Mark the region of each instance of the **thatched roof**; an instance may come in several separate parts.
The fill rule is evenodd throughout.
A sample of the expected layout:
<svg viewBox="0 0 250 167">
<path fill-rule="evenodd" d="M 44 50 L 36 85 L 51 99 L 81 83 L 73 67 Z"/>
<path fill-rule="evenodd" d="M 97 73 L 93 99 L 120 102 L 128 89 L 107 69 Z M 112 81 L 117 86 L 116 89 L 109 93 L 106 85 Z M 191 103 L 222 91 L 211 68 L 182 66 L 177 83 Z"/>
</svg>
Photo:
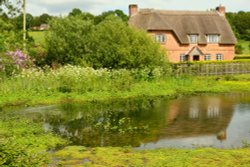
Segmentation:
<svg viewBox="0 0 250 167">
<path fill-rule="evenodd" d="M 225 17 L 220 15 L 217 11 L 169 11 L 165 10 L 145 9 L 141 9 L 139 12 L 130 17 L 129 22 L 130 25 L 147 31 L 160 30 L 166 30 L 173 31 L 174 35 L 177 37 L 178 41 L 182 44 L 189 44 L 188 34 L 198 34 L 199 38 L 198 43 L 201 44 L 207 44 L 206 35 L 211 34 L 216 34 L 220 35 L 220 44 L 236 44 L 236 39 L 234 35 L 228 22 Z"/>
</svg>

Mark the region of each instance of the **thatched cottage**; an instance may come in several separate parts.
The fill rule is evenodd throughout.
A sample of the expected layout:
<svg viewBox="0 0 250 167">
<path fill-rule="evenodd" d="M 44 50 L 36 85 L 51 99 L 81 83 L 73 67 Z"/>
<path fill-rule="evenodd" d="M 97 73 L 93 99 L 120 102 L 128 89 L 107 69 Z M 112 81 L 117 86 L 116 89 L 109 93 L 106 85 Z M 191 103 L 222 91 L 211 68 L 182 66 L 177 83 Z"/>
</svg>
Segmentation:
<svg viewBox="0 0 250 167">
<path fill-rule="evenodd" d="M 135 27 L 146 31 L 156 39 L 162 46 L 166 48 L 169 61 L 172 62 L 195 61 L 209 61 L 232 60 L 234 57 L 236 39 L 230 26 L 225 17 L 225 7 L 221 5 L 212 11 L 174 11 L 150 9 L 142 9 L 138 10 L 138 5 L 129 5 L 129 24 Z"/>
</svg>

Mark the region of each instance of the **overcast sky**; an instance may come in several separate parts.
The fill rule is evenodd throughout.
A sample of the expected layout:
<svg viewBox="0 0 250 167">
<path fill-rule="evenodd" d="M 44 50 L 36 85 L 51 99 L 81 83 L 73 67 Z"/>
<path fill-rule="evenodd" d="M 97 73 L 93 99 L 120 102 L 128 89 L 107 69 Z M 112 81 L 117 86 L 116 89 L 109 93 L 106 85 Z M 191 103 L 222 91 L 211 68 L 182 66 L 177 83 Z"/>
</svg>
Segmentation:
<svg viewBox="0 0 250 167">
<path fill-rule="evenodd" d="M 89 12 L 96 15 L 101 13 L 105 11 L 118 9 L 123 10 L 127 15 L 128 11 L 128 4 L 138 4 L 139 8 L 151 8 L 171 10 L 205 10 L 209 9 L 214 8 L 220 4 L 226 6 L 226 10 L 231 12 L 246 11 L 250 11 L 250 0 L 126 0 L 128 1 L 122 0 L 26 0 L 27 6 L 27 11 L 33 15 L 39 15 L 43 13 L 47 13 L 53 15 L 65 15 L 69 13 L 73 8 L 78 8 L 85 12 Z"/>
</svg>

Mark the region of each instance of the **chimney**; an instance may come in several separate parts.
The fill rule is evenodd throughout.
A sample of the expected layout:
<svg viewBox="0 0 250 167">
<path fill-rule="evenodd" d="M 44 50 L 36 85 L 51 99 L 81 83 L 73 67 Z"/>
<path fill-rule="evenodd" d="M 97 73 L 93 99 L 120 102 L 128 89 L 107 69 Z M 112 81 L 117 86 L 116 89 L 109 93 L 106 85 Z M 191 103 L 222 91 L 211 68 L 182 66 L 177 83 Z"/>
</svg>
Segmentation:
<svg viewBox="0 0 250 167">
<path fill-rule="evenodd" d="M 225 16 L 226 12 L 226 10 L 225 6 L 223 6 L 220 4 L 217 8 L 216 6 L 216 10 L 220 15 L 221 16 Z"/>
<path fill-rule="evenodd" d="M 138 5 L 136 4 L 130 4 L 129 7 L 129 17 L 133 16 L 134 15 L 138 12 Z"/>
</svg>

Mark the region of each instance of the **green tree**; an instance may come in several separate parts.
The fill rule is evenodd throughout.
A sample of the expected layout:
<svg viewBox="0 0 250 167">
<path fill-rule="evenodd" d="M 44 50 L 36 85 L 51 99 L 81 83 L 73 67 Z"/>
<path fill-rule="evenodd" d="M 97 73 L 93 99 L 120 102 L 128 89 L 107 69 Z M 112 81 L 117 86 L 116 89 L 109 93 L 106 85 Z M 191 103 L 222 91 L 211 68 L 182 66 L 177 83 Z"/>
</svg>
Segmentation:
<svg viewBox="0 0 250 167">
<path fill-rule="evenodd" d="M 14 24 L 15 24 L 17 29 L 20 30 L 24 29 L 23 28 L 23 14 L 20 14 L 19 16 L 13 19 Z M 26 15 L 26 29 L 29 29 L 32 25 L 33 19 L 34 19 L 32 15 L 28 13 Z"/>
<path fill-rule="evenodd" d="M 16 1 L 8 0 L 0 0 L 0 14 L 3 14 L 4 13 L 12 17 L 14 17 L 20 13 L 21 8 L 22 0 L 14 0 Z"/>
<path fill-rule="evenodd" d="M 125 22 L 127 23 L 128 19 L 128 16 L 127 15 L 123 13 L 124 12 L 120 10 L 116 10 L 114 11 L 110 11 L 104 12 L 101 14 L 95 17 L 95 24 L 98 24 L 104 20 L 108 17 L 112 15 L 112 16 L 116 16 L 120 18 Z"/>
<path fill-rule="evenodd" d="M 80 64 L 83 59 L 83 58 L 87 51 L 87 44 L 89 37 L 88 37 L 91 32 L 93 27 L 93 23 L 91 21 L 87 21 L 82 19 L 81 16 L 70 16 L 72 17 L 60 18 L 56 18 L 51 20 L 50 25 L 50 29 L 47 35 L 46 40 L 47 45 L 48 49 L 48 54 L 46 57 L 46 62 L 50 64 L 54 63 L 65 64 Z"/>
<path fill-rule="evenodd" d="M 235 34 L 238 39 L 249 40 L 250 40 L 250 12 L 247 12 L 241 11 L 237 13 L 227 13 L 227 18 Z"/>
<path fill-rule="evenodd" d="M 114 16 L 110 16 L 106 18 L 100 23 L 98 25 L 94 25 L 92 20 L 83 20 L 81 16 L 77 15 L 64 18 L 53 19 L 50 23 L 50 29 L 46 38 L 48 50 L 48 54 L 46 58 L 47 63 L 51 64 L 56 63 L 64 65 L 65 64 L 72 64 L 76 65 L 87 64 L 95 68 L 109 68 L 114 69 L 125 68 L 130 69 L 137 68 L 152 67 L 162 65 L 164 61 L 164 52 L 160 49 L 160 45 L 153 40 L 144 32 L 134 29 L 130 27 L 118 17 Z"/>
<path fill-rule="evenodd" d="M 130 27 L 119 18 L 113 16 L 109 16 L 103 21 L 95 27 L 95 29 L 91 35 L 89 39 L 89 52 L 85 58 L 86 62 L 90 64 L 95 68 L 109 68 L 114 69 L 125 68 L 129 69 L 138 68 L 152 67 L 162 65 L 164 61 L 164 52 L 160 49 L 160 45 L 154 41 L 144 32 L 134 29 Z"/>
<path fill-rule="evenodd" d="M 50 14 L 45 13 L 41 15 L 40 14 L 39 19 L 41 24 L 48 24 L 50 20 L 51 18 L 52 20 L 52 16 L 48 15 Z"/>
<path fill-rule="evenodd" d="M 75 16 L 83 14 L 82 13 L 82 11 L 80 9 L 76 8 L 74 8 L 69 14 L 69 16 Z"/>
</svg>

